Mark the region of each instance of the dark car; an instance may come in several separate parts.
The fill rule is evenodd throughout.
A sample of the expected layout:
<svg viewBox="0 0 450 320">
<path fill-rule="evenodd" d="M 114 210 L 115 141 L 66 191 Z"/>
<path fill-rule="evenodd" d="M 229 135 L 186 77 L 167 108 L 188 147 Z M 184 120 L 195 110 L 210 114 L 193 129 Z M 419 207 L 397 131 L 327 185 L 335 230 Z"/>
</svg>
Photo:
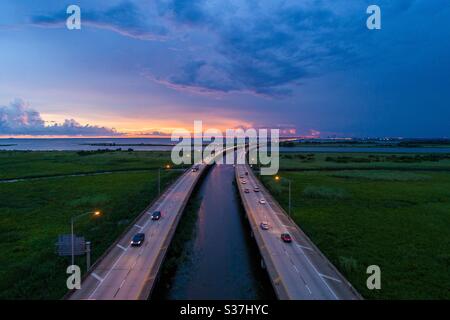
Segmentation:
<svg viewBox="0 0 450 320">
<path fill-rule="evenodd" d="M 135 247 L 136 246 L 141 246 L 145 239 L 145 234 L 143 233 L 138 233 L 132 238 L 131 245 L 131 246 Z"/>
<path fill-rule="evenodd" d="M 290 234 L 286 233 L 282 233 L 284 234 L 281 234 L 281 238 L 284 242 L 288 243 L 292 242 L 292 238 L 291 238 Z"/>
<path fill-rule="evenodd" d="M 246 188 L 244 191 L 246 193 L 250 193 L 250 190 Z"/>
<path fill-rule="evenodd" d="M 154 220 L 159 220 L 161 217 L 161 213 L 160 211 L 156 211 L 152 213 L 151 219 Z"/>
<path fill-rule="evenodd" d="M 245 172 L 245 175 L 248 176 L 248 172 Z"/>
</svg>

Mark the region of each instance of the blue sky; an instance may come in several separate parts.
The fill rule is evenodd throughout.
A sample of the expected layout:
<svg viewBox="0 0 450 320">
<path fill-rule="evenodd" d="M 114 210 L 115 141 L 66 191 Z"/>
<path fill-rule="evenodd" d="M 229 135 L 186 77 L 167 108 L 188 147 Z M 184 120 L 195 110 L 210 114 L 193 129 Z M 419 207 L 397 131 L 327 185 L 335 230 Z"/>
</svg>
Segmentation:
<svg viewBox="0 0 450 320">
<path fill-rule="evenodd" d="M 302 134 L 319 131 L 321 135 L 435 137 L 450 136 L 450 2 L 446 0 L 373 0 L 369 1 L 281 0 L 223 0 L 58 1 L 3 0 L 0 4 L 0 135 L 114 135 L 125 133 L 132 135 L 169 133 L 175 127 L 191 128 L 193 120 L 203 120 L 206 127 L 230 128 L 235 127 L 269 127 Z M 70 31 L 65 28 L 66 9 L 72 3 L 81 7 L 82 29 Z M 371 4 L 379 4 L 382 14 L 382 29 L 374 31 L 366 28 L 366 7 Z"/>
</svg>

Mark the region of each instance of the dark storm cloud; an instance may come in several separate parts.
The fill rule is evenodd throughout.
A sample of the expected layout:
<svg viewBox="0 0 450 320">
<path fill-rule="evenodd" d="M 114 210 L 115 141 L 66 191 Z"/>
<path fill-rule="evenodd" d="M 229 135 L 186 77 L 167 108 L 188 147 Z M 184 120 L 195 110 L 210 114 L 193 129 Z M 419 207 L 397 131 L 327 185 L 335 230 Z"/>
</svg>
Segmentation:
<svg viewBox="0 0 450 320">
<path fill-rule="evenodd" d="M 105 10 L 91 10 L 82 8 L 81 14 L 82 20 L 82 26 L 89 26 L 113 31 L 122 35 L 143 40 L 156 40 L 163 39 L 166 33 L 166 29 L 161 25 L 155 24 L 153 19 L 151 19 L 141 11 L 139 7 L 130 1 L 126 1 L 118 5 L 109 8 Z M 57 14 L 49 15 L 34 16 L 31 20 L 32 24 L 43 27 L 58 27 L 65 26 L 66 20 L 68 16 L 60 10 Z"/>
</svg>

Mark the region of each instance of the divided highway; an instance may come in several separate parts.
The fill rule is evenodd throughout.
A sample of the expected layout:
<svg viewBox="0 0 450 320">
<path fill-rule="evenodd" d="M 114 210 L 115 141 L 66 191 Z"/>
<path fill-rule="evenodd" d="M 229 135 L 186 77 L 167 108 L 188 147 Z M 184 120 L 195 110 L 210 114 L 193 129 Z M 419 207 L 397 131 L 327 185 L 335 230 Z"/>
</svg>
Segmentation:
<svg viewBox="0 0 450 320">
<path fill-rule="evenodd" d="M 202 164 L 196 172 L 190 170 L 185 172 L 149 209 L 142 213 L 135 223 L 109 250 L 91 270 L 82 282 L 80 290 L 75 290 L 68 294 L 67 298 L 76 300 L 87 299 L 111 300 L 115 299 L 126 300 L 142 300 L 148 298 L 155 283 L 159 270 L 171 241 L 179 220 L 196 184 L 207 166 Z M 130 241 L 136 233 L 145 233 L 146 239 L 142 247 L 130 247 Z M 151 220 L 151 214 L 156 211 L 161 211 L 162 215 L 161 219 L 156 221 Z"/>
<path fill-rule="evenodd" d="M 246 164 L 237 164 L 236 169 L 236 179 L 243 204 L 259 249 L 277 295 L 279 299 L 338 300 L 343 299 L 347 300 L 362 299 L 358 293 L 292 220 L 288 216 L 254 175 L 250 167 Z M 240 163 L 245 163 L 245 148 L 238 148 L 237 155 Z M 292 238 L 292 243 L 286 243 L 281 240 L 281 233 L 289 233 Z M 260 225 L 264 221 L 270 225 L 269 230 L 263 230 Z M 255 192 L 255 187 L 259 188 L 260 192 Z M 249 189 L 247 194 L 244 190 Z M 259 201 L 265 200 L 264 204 Z"/>
</svg>

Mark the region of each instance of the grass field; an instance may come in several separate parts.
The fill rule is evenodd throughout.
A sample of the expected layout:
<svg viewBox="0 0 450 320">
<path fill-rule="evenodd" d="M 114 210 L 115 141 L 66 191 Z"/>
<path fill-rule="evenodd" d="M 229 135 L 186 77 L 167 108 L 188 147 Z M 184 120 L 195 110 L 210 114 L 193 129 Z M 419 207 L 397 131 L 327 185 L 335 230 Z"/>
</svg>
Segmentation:
<svg viewBox="0 0 450 320">
<path fill-rule="evenodd" d="M 70 259 L 58 257 L 55 253 L 55 244 L 58 234 L 70 232 L 70 216 L 93 210 L 101 210 L 102 217 L 94 219 L 87 216 L 76 221 L 75 232 L 92 241 L 92 262 L 101 255 L 104 251 L 132 221 L 157 195 L 157 170 L 126 172 L 132 168 L 141 168 L 158 166 L 170 161 L 170 153 L 133 153 L 121 152 L 97 155 L 82 156 L 69 152 L 18 152 L 15 157 L 13 152 L 0 153 L 1 177 L 15 178 L 30 176 L 68 174 L 115 169 L 125 171 L 93 176 L 61 177 L 50 179 L 28 180 L 11 183 L 0 183 L 0 244 L 0 299 L 59 299 L 66 291 L 65 282 L 66 276 L 65 271 Z M 161 179 L 163 187 L 179 175 L 180 171 L 167 171 L 161 170 Z M 85 257 L 80 257 L 76 262 L 85 270 Z"/>
<path fill-rule="evenodd" d="M 447 160 L 406 163 L 394 161 L 372 162 L 359 162 L 358 158 L 369 158 L 369 155 L 354 154 L 345 156 L 355 159 L 347 159 L 347 163 L 338 163 L 324 160 L 331 155 L 315 154 L 312 160 L 306 160 L 296 156 L 281 160 L 281 166 L 291 170 L 279 172 L 280 176 L 292 180 L 292 209 L 293 218 L 315 243 L 365 297 L 373 299 L 450 299 L 450 172 Z M 288 205 L 288 183 L 277 182 L 271 177 L 264 177 L 263 181 L 287 211 Z M 378 291 L 371 291 L 366 288 L 366 268 L 370 265 L 377 265 L 381 268 L 382 289 Z M 297 171 L 292 168 L 304 169 L 304 165 L 310 171 Z M 336 165 L 342 165 L 341 171 L 334 169 Z M 401 170 L 389 170 L 394 167 Z M 421 168 L 433 170 L 417 170 Z M 319 170 L 310 170 L 315 167 Z"/>
<path fill-rule="evenodd" d="M 75 152 L 55 151 L 54 152 L 0 151 L 0 179 L 11 179 L 53 176 L 57 175 L 91 173 L 110 171 L 145 170 L 161 168 L 166 164 L 171 163 L 170 158 L 170 152 L 128 152 L 124 151 L 120 152 L 95 153 L 89 154 Z"/>
<path fill-rule="evenodd" d="M 378 154 L 356 153 L 309 153 L 305 154 L 299 153 L 282 153 L 280 156 L 280 166 L 281 170 L 330 170 L 353 169 L 363 169 L 370 170 L 377 169 L 398 170 L 450 170 L 450 155 L 446 154 L 440 154 L 436 155 L 430 154 Z"/>
</svg>

